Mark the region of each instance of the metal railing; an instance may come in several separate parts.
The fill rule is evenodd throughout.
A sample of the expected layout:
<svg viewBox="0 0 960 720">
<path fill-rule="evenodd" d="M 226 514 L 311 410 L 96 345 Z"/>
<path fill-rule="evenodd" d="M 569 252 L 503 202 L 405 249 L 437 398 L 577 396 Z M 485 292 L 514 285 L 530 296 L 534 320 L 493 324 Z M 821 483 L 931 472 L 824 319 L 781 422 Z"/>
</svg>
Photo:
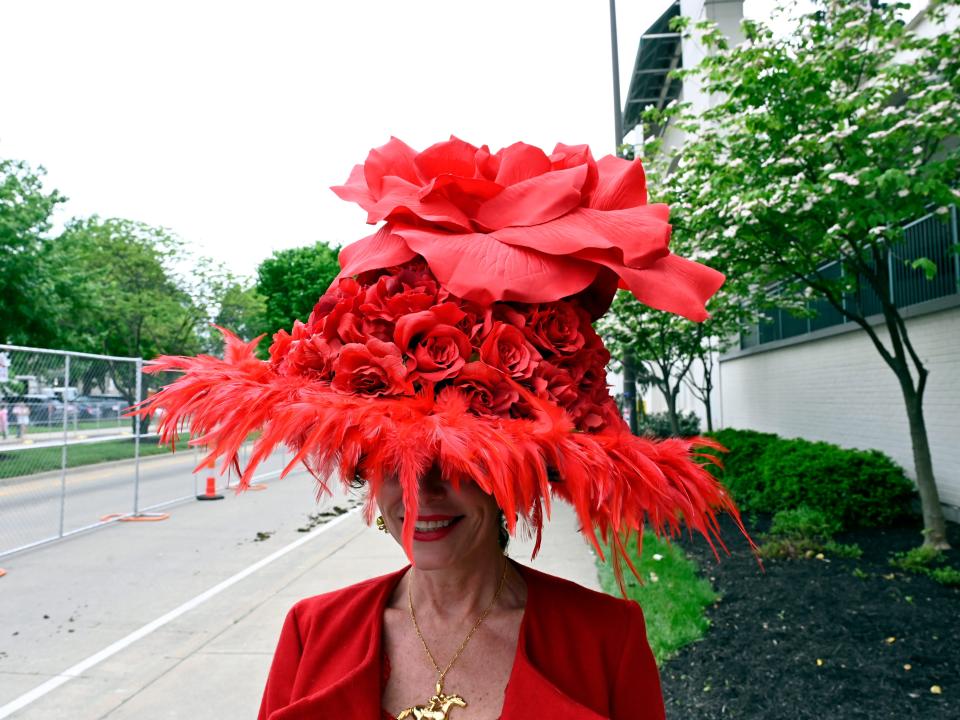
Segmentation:
<svg viewBox="0 0 960 720">
<path fill-rule="evenodd" d="M 889 294 L 897 307 L 902 308 L 960 293 L 960 239 L 958 231 L 958 211 L 956 206 L 950 206 L 946 223 L 938 214 L 930 213 L 904 226 L 904 237 L 888 253 Z M 785 309 L 775 307 L 762 312 L 764 319 L 747 332 L 741 334 L 740 347 L 744 349 L 776 341 L 804 335 L 828 327 L 842 325 L 850 321 L 824 298 L 812 298 L 807 303 L 807 309 L 812 312 L 798 316 Z M 880 314 L 882 309 L 879 297 L 867 283 L 860 283 L 859 297 L 850 296 L 844 297 L 844 304 L 856 308 L 866 316 Z M 838 280 L 842 271 L 841 263 L 834 261 L 820 267 L 820 273 L 827 279 Z M 925 258 L 936 264 L 937 272 L 929 280 L 921 267 L 913 267 L 913 261 Z"/>
<path fill-rule="evenodd" d="M 198 479 L 193 471 L 200 459 L 197 449 L 171 456 L 167 448 L 159 447 L 148 425 L 123 416 L 127 408 L 172 379 L 172 374 L 143 374 L 143 360 L 0 344 L 0 557 L 109 523 L 132 518 L 150 519 L 156 510 L 198 495 Z"/>
</svg>

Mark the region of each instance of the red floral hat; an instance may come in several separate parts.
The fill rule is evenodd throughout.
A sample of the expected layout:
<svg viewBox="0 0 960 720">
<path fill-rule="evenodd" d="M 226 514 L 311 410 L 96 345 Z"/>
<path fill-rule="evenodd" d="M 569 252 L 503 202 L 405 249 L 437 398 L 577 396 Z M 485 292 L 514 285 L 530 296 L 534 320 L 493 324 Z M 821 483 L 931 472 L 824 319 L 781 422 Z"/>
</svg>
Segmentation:
<svg viewBox="0 0 960 720">
<path fill-rule="evenodd" d="M 180 428 L 189 423 L 193 444 L 206 446 L 225 468 L 237 463 L 239 447 L 253 431 L 261 431 L 240 483 L 245 488 L 259 463 L 283 443 L 296 453 L 284 473 L 303 462 L 326 492 L 334 472 L 346 483 L 359 476 L 371 485 L 366 514 L 372 520 L 375 493 L 388 477 L 400 479 L 406 507 L 403 541 L 409 554 L 412 547 L 419 479 L 435 464 L 450 483 L 472 480 L 498 501 L 512 533 L 521 517 L 538 533 L 554 496 L 572 503 L 585 533 L 602 556 L 598 535 L 611 544 L 618 569 L 626 539 L 648 523 L 658 532 L 675 532 L 681 521 L 709 538 L 716 537 L 716 511 L 737 512 L 729 496 L 698 461 L 697 448 L 710 442 L 674 439 L 657 442 L 630 434 L 607 387 L 605 367 L 611 357 L 590 322 L 606 311 L 619 284 L 648 305 L 701 321 L 707 316 L 703 305 L 724 280 L 717 271 L 670 254 L 666 205 L 648 205 L 642 164 L 608 156 L 595 162 L 586 146 L 557 146 L 551 155 L 521 142 L 494 153 L 453 138 L 419 153 L 396 139 L 373 151 L 334 192 L 366 209 L 369 223 L 386 222 L 378 232 L 341 250 L 341 273 L 317 303 L 307 322 L 275 333 L 268 362 L 256 359 L 253 348 L 225 330 L 226 357 L 161 357 L 150 366 L 152 371 L 179 370 L 185 374 L 140 406 L 141 415 L 162 408 L 161 441 L 173 443 Z"/>
</svg>

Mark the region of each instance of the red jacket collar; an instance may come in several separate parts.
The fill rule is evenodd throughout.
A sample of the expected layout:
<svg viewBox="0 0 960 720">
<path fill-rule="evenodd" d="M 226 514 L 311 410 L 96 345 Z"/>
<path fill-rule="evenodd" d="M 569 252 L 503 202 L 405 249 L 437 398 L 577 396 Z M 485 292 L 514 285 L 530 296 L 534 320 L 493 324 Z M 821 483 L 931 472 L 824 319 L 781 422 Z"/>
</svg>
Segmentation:
<svg viewBox="0 0 960 720">
<path fill-rule="evenodd" d="M 409 566 L 382 578 L 371 595 L 371 611 L 376 620 L 356 629 L 368 636 L 365 654 L 350 671 L 329 685 L 271 714 L 268 720 L 315 720 L 322 717 L 335 717 L 339 720 L 378 720 L 382 717 L 381 702 L 381 646 L 383 613 L 390 596 Z M 529 717 L 531 708 L 536 708 L 537 716 L 560 720 L 606 720 L 602 716 L 572 699 L 543 675 L 531 662 L 525 649 L 526 631 L 531 613 L 536 613 L 541 598 L 538 592 L 538 572 L 514 562 L 527 584 L 527 602 L 520 630 L 517 652 L 506 692 L 501 720 L 516 720 Z"/>
</svg>

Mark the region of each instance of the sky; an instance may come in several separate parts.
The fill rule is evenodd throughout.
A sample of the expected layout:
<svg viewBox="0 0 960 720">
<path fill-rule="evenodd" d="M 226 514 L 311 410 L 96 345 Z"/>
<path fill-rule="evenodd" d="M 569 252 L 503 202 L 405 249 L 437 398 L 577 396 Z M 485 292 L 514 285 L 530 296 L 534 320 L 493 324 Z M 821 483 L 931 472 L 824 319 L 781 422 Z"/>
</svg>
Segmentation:
<svg viewBox="0 0 960 720">
<path fill-rule="evenodd" d="M 0 98 L 0 157 L 23 160 L 47 170 L 45 184 L 70 198 L 57 212 L 58 225 L 76 216 L 123 217 L 171 229 L 199 253 L 223 262 L 235 274 L 253 276 L 258 263 L 276 250 L 321 241 L 340 246 L 372 233 L 361 208 L 338 199 L 328 188 L 345 181 L 351 168 L 393 134 L 419 150 L 453 135 L 494 150 L 520 140 L 551 150 L 556 142 L 590 144 L 597 158 L 614 151 L 613 104 L 608 3 L 603 0 L 353 0 L 342 2 L 170 0 L 166 2 L 9 0 L 0 3 L 0 67 L 5 68 Z M 625 93 L 640 35 L 669 5 L 669 0 L 617 2 L 621 85 Z M 747 0 L 746 15 L 767 17 L 774 0 Z"/>
</svg>

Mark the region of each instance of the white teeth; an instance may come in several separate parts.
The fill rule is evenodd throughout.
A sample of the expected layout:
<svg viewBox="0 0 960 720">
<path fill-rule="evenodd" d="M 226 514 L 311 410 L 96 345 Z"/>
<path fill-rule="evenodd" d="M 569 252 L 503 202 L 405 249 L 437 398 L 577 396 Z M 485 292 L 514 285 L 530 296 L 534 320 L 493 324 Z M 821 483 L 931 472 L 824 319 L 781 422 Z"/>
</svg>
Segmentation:
<svg viewBox="0 0 960 720">
<path fill-rule="evenodd" d="M 441 521 L 417 521 L 415 525 L 415 530 L 423 532 L 435 530 L 450 526 L 454 522 L 453 518 L 449 520 Z"/>
</svg>

